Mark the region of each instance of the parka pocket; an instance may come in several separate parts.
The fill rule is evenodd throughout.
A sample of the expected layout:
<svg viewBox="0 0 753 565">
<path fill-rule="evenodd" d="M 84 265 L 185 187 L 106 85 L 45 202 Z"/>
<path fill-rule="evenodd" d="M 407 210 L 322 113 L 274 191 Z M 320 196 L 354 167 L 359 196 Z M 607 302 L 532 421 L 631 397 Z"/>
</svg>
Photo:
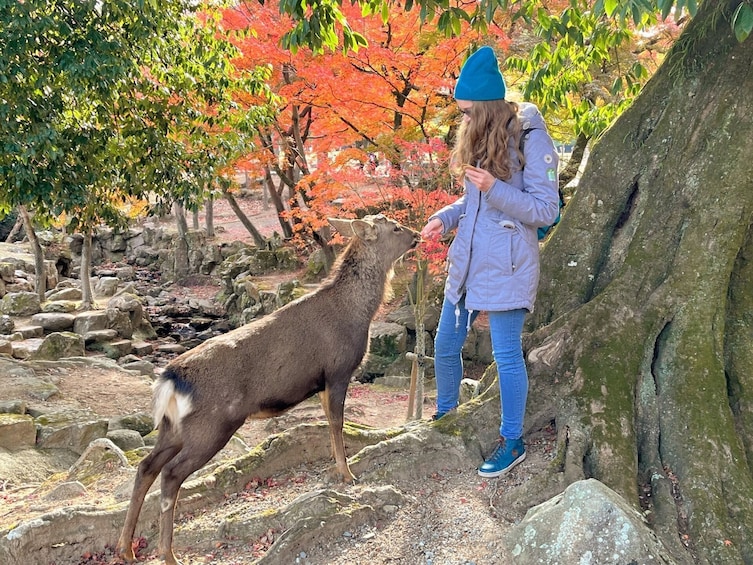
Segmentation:
<svg viewBox="0 0 753 565">
<path fill-rule="evenodd" d="M 501 276 L 508 277 L 514 273 L 515 267 L 513 260 L 513 238 L 516 232 L 516 227 L 514 223 L 507 220 L 503 220 L 494 225 L 491 231 L 489 245 L 487 249 L 487 254 L 486 261 L 490 279 Z"/>
</svg>

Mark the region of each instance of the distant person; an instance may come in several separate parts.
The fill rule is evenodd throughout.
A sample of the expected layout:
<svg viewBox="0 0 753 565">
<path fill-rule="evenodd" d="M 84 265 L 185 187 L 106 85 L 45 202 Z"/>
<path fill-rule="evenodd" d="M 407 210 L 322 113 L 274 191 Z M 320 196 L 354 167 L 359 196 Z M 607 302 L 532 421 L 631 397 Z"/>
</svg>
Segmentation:
<svg viewBox="0 0 753 565">
<path fill-rule="evenodd" d="M 536 228 L 552 224 L 559 213 L 559 200 L 557 176 L 558 156 L 539 110 L 533 104 L 518 104 L 505 100 L 506 86 L 493 50 L 483 46 L 464 62 L 453 96 L 463 117 L 451 155 L 451 172 L 464 182 L 464 195 L 431 216 L 422 231 L 423 238 L 434 239 L 452 230 L 457 230 L 449 251 L 444 300 L 435 340 L 435 367 L 437 390 L 437 408 L 433 419 L 439 419 L 458 405 L 460 383 L 463 376 L 462 348 L 470 328 L 480 311 L 488 312 L 494 358 L 498 369 L 501 400 L 500 437 L 490 455 L 477 470 L 482 477 L 498 477 L 525 459 L 526 451 L 522 436 L 528 389 L 528 380 L 521 340 L 525 315 L 533 310 L 539 276 L 539 247 Z M 522 155 L 520 149 L 522 130 L 533 128 L 527 137 Z"/>
</svg>

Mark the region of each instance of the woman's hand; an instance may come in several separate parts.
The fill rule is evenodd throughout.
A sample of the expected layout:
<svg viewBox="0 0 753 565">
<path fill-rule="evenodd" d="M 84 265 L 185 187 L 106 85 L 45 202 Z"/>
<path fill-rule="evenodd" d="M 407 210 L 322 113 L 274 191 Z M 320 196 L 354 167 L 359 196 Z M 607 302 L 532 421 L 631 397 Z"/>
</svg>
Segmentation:
<svg viewBox="0 0 753 565">
<path fill-rule="evenodd" d="M 466 178 L 472 182 L 477 188 L 483 192 L 487 192 L 493 185 L 496 179 L 492 174 L 485 170 L 469 165 L 465 165 L 464 170 Z"/>
<path fill-rule="evenodd" d="M 432 218 L 425 226 L 421 231 L 420 235 L 423 239 L 428 240 L 438 239 L 442 235 L 444 228 L 442 221 L 438 218 Z"/>
</svg>

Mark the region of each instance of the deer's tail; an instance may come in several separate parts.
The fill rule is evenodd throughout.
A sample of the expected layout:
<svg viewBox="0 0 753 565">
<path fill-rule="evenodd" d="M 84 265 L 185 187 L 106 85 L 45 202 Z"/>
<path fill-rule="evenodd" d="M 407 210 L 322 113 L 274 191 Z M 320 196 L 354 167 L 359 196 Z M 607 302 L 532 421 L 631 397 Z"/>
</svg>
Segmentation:
<svg viewBox="0 0 753 565">
<path fill-rule="evenodd" d="M 163 419 L 167 419 L 176 430 L 180 430 L 180 425 L 183 418 L 192 411 L 192 405 L 191 396 L 189 392 L 178 390 L 182 387 L 176 387 L 176 382 L 172 374 L 167 374 L 159 377 L 153 384 L 153 404 L 152 408 L 155 427 L 159 427 Z"/>
</svg>

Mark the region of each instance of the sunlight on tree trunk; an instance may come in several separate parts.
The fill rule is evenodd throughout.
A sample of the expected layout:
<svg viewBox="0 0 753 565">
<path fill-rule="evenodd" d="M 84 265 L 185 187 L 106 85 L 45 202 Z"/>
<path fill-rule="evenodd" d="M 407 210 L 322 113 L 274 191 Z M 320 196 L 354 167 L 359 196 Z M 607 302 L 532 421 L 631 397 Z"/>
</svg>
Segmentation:
<svg viewBox="0 0 753 565">
<path fill-rule="evenodd" d="M 23 219 L 24 228 L 30 244 L 34 258 L 35 264 L 35 291 L 39 297 L 40 301 L 44 301 L 45 297 L 47 280 L 43 251 L 40 244 L 34 228 L 30 214 L 25 206 L 19 206 L 19 211 Z"/>
<path fill-rule="evenodd" d="M 212 239 L 215 235 L 214 222 L 214 214 L 213 203 L 214 201 L 212 196 L 205 201 L 205 221 L 207 236 Z"/>
<path fill-rule="evenodd" d="M 94 306 L 94 302 L 91 281 L 92 247 L 92 232 L 89 230 L 84 234 L 81 259 L 80 278 L 81 283 L 82 299 L 81 310 L 91 310 Z"/>
<path fill-rule="evenodd" d="M 559 180 L 560 188 L 563 189 L 569 183 L 575 179 L 583 163 L 583 160 L 588 143 L 590 139 L 581 133 L 577 137 L 570 157 L 565 168 L 559 173 Z"/>
</svg>

